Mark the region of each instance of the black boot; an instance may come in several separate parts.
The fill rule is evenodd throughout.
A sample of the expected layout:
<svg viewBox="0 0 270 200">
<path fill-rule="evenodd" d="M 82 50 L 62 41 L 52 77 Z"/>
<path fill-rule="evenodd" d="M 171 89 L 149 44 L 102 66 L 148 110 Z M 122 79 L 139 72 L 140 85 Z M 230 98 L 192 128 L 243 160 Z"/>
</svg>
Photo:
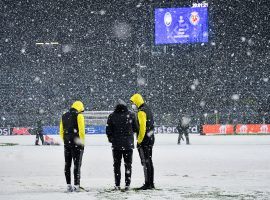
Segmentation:
<svg viewBox="0 0 270 200">
<path fill-rule="evenodd" d="M 178 140 L 177 144 L 180 145 L 181 139 L 181 137 L 179 133 Z"/>
<path fill-rule="evenodd" d="M 38 135 L 36 135 L 35 145 L 40 145 L 38 144 L 39 140 Z"/>
<path fill-rule="evenodd" d="M 114 186 L 114 190 L 116 191 L 120 191 L 121 189 L 121 187 L 119 186 Z"/>
<path fill-rule="evenodd" d="M 155 185 L 154 184 L 150 184 L 150 189 L 155 189 Z"/>
<path fill-rule="evenodd" d="M 135 189 L 138 190 L 146 190 L 151 189 L 153 188 L 149 185 L 151 184 L 145 183 L 142 187 L 138 188 Z"/>
<path fill-rule="evenodd" d="M 190 144 L 189 139 L 189 137 L 186 137 L 186 144 L 189 145 Z"/>
<path fill-rule="evenodd" d="M 126 185 L 124 190 L 126 191 L 130 190 L 130 186 L 128 185 Z"/>
</svg>

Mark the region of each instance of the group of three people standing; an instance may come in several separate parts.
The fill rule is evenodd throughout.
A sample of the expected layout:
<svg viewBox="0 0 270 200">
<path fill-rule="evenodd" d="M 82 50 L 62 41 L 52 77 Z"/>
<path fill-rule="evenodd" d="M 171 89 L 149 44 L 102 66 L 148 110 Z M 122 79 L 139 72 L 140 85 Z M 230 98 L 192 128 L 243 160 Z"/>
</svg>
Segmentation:
<svg viewBox="0 0 270 200">
<path fill-rule="evenodd" d="M 109 115 L 106 128 L 106 133 L 109 141 L 112 145 L 113 158 L 114 162 L 115 190 L 120 190 L 121 172 L 121 160 L 124 159 L 125 167 L 125 190 L 129 190 L 130 188 L 132 169 L 132 161 L 134 145 L 134 135 L 136 132 L 137 138 L 137 147 L 144 171 L 145 182 L 143 186 L 137 189 L 141 190 L 154 189 L 154 169 L 152 159 L 152 151 L 155 140 L 154 135 L 154 122 L 153 115 L 150 108 L 146 104 L 140 94 L 134 94 L 130 99 L 133 108 L 137 108 L 137 115 L 128 110 L 126 103 L 120 99 L 115 108 L 114 112 Z M 65 174 L 68 192 L 76 191 L 80 191 L 80 171 L 85 141 L 85 130 L 84 117 L 82 114 L 84 107 L 82 101 L 75 101 L 70 110 L 63 115 L 60 122 L 60 136 L 63 140 L 64 144 L 65 166 Z M 74 163 L 74 186 L 71 185 L 71 173 L 70 171 L 72 159 Z"/>
</svg>

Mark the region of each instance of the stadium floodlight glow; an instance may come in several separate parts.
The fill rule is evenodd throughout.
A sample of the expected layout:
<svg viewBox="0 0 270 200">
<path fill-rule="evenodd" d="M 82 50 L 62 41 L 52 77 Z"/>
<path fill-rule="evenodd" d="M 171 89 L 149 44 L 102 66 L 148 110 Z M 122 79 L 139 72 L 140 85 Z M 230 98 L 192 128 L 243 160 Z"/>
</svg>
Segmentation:
<svg viewBox="0 0 270 200">
<path fill-rule="evenodd" d="M 57 42 L 36 42 L 36 45 L 59 45 L 59 43 Z"/>
</svg>

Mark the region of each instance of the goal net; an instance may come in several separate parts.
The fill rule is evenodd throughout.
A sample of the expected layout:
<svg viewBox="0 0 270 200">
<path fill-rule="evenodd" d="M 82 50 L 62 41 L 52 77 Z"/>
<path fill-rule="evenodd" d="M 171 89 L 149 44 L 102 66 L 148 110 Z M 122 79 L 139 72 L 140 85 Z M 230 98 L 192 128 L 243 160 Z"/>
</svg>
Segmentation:
<svg viewBox="0 0 270 200">
<path fill-rule="evenodd" d="M 110 114 L 114 111 L 85 111 L 83 114 L 85 118 L 85 124 L 88 125 L 105 125 L 107 124 L 107 120 L 109 115 Z"/>
</svg>

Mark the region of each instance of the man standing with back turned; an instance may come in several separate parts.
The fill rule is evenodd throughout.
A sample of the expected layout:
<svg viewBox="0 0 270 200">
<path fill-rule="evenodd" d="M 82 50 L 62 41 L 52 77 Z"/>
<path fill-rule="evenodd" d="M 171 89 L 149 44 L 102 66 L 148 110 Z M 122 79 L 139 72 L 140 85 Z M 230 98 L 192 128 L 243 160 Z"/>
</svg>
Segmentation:
<svg viewBox="0 0 270 200">
<path fill-rule="evenodd" d="M 120 190 L 121 172 L 121 162 L 122 158 L 124 159 L 125 169 L 125 190 L 129 190 L 131 181 L 132 167 L 132 163 L 134 143 L 134 134 L 137 130 L 137 126 L 134 114 L 129 111 L 126 104 L 123 100 L 119 99 L 114 111 L 114 112 L 109 115 L 106 128 L 106 132 L 109 142 L 112 143 L 112 149 L 114 164 L 113 163 L 114 168 L 115 182 L 115 190 Z"/>
<path fill-rule="evenodd" d="M 63 139 L 64 143 L 65 168 L 65 174 L 67 186 L 67 192 L 74 192 L 72 191 L 79 192 L 80 190 L 80 176 L 81 172 L 80 171 L 83 153 L 84 152 L 85 134 L 85 127 L 84 116 L 81 114 L 84 110 L 84 104 L 80 101 L 75 101 L 71 107 L 69 111 L 63 114 L 60 122 L 60 137 Z M 72 159 L 74 163 L 74 188 L 71 184 L 71 171 L 70 171 Z"/>
<path fill-rule="evenodd" d="M 137 189 L 142 190 L 153 189 L 155 188 L 154 183 L 154 169 L 152 159 L 152 151 L 155 140 L 154 133 L 154 121 L 153 116 L 151 110 L 145 103 L 141 95 L 139 94 L 134 94 L 130 99 L 133 109 L 138 109 L 138 113 L 137 115 L 139 128 L 139 132 L 137 136 L 137 146 L 143 167 L 144 171 L 145 182 L 143 186 Z"/>
</svg>

